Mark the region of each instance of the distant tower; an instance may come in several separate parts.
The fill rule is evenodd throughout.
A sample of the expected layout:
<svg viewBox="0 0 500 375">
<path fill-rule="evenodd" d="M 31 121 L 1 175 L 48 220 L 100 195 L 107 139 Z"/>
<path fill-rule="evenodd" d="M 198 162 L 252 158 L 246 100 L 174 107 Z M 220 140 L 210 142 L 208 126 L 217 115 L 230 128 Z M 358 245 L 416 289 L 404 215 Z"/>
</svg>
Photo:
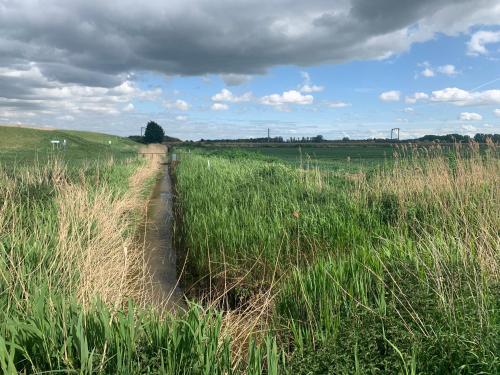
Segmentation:
<svg viewBox="0 0 500 375">
<path fill-rule="evenodd" d="M 400 128 L 392 128 L 391 131 L 391 140 L 396 139 L 399 141 L 400 139 Z"/>
<path fill-rule="evenodd" d="M 267 139 L 268 137 L 268 142 L 270 142 L 270 128 L 268 128 L 268 132 Z"/>
</svg>

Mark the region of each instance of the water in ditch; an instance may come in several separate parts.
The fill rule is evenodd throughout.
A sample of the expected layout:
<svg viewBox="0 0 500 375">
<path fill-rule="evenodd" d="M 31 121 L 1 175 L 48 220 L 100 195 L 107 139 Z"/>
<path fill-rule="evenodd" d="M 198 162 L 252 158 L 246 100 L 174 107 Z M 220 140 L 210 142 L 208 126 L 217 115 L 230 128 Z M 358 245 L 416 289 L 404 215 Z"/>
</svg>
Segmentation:
<svg viewBox="0 0 500 375">
<path fill-rule="evenodd" d="M 168 309 L 176 309 L 185 307 L 183 294 L 178 285 L 177 264 L 177 258 L 175 250 L 173 246 L 173 231 L 174 217 L 173 212 L 172 185 L 169 170 L 169 166 L 165 163 L 163 173 L 161 179 L 155 186 L 152 197 L 149 201 L 145 235 L 146 255 L 147 262 L 152 276 L 153 283 L 152 288 L 153 299 L 165 303 Z"/>
</svg>

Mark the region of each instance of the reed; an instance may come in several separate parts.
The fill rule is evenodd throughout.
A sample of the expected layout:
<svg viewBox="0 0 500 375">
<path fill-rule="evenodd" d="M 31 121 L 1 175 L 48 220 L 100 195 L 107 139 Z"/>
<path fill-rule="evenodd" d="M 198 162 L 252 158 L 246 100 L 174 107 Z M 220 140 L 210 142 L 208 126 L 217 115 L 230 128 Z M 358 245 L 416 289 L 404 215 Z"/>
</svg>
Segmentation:
<svg viewBox="0 0 500 375">
<path fill-rule="evenodd" d="M 497 146 L 490 143 L 486 150 L 475 144 L 458 146 L 450 152 L 436 146 L 426 149 L 411 145 L 396 150 L 395 160 L 367 170 L 326 170 L 310 159 L 300 168 L 244 154 L 228 156 L 197 151 L 182 153 L 175 170 L 177 211 L 183 219 L 175 231 L 177 243 L 187 255 L 185 283 L 195 282 L 191 295 L 199 299 L 177 315 L 168 314 L 149 295 L 149 276 L 142 258 L 143 251 L 137 236 L 151 183 L 157 173 L 158 161 L 117 158 L 73 164 L 59 160 L 0 168 L 0 370 L 5 373 L 77 372 L 82 373 L 256 374 L 301 373 L 498 373 L 500 367 L 498 352 L 499 333 L 500 163 Z"/>
<path fill-rule="evenodd" d="M 468 373 L 497 371 L 500 362 L 496 348 L 499 330 L 498 319 L 500 196 L 500 164 L 496 145 L 490 143 L 486 150 L 481 150 L 476 143 L 448 151 L 436 146 L 426 149 L 410 145 L 396 150 L 396 161 L 364 173 L 349 174 L 315 168 L 299 169 L 278 163 L 194 152 L 183 154 L 177 170 L 178 203 L 183 216 L 183 226 L 178 233 L 186 247 L 192 274 L 207 278 L 211 290 L 218 286 L 222 289 L 233 281 L 237 285 L 233 299 L 243 304 L 252 300 L 248 296 L 263 290 L 271 290 L 274 321 L 268 328 L 277 332 L 278 342 L 290 354 L 288 366 L 299 372 L 310 373 L 310 366 L 326 363 L 318 372 L 347 372 L 356 367 L 361 371 L 412 372 L 444 372 L 454 369 Z"/>
<path fill-rule="evenodd" d="M 163 311 L 164 301 L 153 300 L 150 275 L 143 258 L 142 242 L 138 240 L 138 231 L 143 220 L 148 196 L 162 162 L 160 158 L 134 159 L 111 159 L 74 164 L 55 159 L 43 164 L 6 166 L 0 170 L 0 372 L 7 374 L 56 372 L 90 374 L 98 373 L 119 374 L 145 373 L 228 374 L 249 365 L 259 373 L 267 366 L 265 344 L 253 344 L 246 349 L 233 349 L 232 341 L 249 341 L 249 333 L 241 332 L 242 318 L 192 304 L 185 312 L 180 312 L 175 316 Z M 246 331 L 252 331 L 252 325 L 248 324 Z M 270 352 L 277 357 L 276 347 Z"/>
</svg>

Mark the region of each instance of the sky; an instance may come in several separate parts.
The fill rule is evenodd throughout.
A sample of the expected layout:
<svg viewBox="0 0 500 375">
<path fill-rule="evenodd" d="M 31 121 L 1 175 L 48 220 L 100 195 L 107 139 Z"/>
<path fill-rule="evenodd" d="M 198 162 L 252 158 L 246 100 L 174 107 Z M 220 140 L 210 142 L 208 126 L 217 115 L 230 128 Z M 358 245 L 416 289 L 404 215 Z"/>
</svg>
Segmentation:
<svg viewBox="0 0 500 375">
<path fill-rule="evenodd" d="M 137 1 L 133 0 L 0 0 L 0 124 L 97 131 L 125 136 L 135 134 L 150 120 L 158 122 L 168 135 L 185 139 L 265 137 L 269 128 L 272 136 L 297 137 L 322 135 L 328 139 L 389 138 L 391 128 L 400 128 L 401 138 L 411 138 L 429 134 L 449 134 L 500 133 L 500 0 L 168 0 Z"/>
</svg>

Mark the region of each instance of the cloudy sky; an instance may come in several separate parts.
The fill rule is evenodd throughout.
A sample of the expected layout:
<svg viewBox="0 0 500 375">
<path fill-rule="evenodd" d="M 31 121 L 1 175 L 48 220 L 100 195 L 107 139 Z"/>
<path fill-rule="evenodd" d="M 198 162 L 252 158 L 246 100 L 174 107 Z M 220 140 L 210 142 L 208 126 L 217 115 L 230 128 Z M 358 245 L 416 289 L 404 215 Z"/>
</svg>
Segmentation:
<svg viewBox="0 0 500 375">
<path fill-rule="evenodd" d="M 149 0 L 0 0 L 0 124 L 20 124 L 99 131 L 122 135 L 137 134 L 148 120 L 155 120 L 165 128 L 167 134 L 185 139 L 250 137 L 266 136 L 268 126 L 272 134 L 286 137 L 323 135 L 327 138 L 388 137 L 391 127 L 399 127 L 404 138 L 433 133 L 452 133 L 500 132 L 500 0 Z"/>
</svg>

